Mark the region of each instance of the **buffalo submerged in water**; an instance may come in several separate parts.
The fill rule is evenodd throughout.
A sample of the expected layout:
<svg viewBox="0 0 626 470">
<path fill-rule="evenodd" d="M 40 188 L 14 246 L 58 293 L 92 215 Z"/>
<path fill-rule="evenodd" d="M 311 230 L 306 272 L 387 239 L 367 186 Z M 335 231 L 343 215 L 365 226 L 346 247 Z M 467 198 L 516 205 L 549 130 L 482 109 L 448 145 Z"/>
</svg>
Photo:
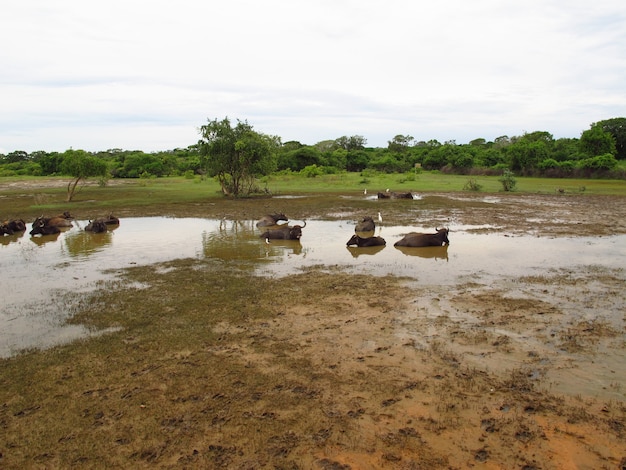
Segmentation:
<svg viewBox="0 0 626 470">
<path fill-rule="evenodd" d="M 400 240 L 393 244 L 398 247 L 418 247 L 441 246 L 450 244 L 448 237 L 449 229 L 445 228 L 437 228 L 435 234 L 431 234 L 412 232 L 407 234 Z"/>
<path fill-rule="evenodd" d="M 304 225 L 295 225 L 291 227 L 287 226 L 274 229 L 267 230 L 260 235 L 260 238 L 263 238 L 267 240 L 273 239 L 292 240 L 300 240 L 302 234 L 302 230 L 306 225 L 306 221 L 304 221 Z"/>
<path fill-rule="evenodd" d="M 349 240 L 346 245 L 351 246 L 355 245 L 359 247 L 385 246 L 386 242 L 383 238 L 379 236 L 365 237 L 361 237 L 355 234 Z"/>
<path fill-rule="evenodd" d="M 62 228 L 69 228 L 73 226 L 71 221 L 73 218 L 67 210 L 63 214 L 51 217 L 45 217 L 41 216 L 35 219 L 35 220 L 32 224 L 32 229 L 29 235 L 33 236 L 38 234 L 45 235 L 50 235 L 59 233 Z"/>
</svg>

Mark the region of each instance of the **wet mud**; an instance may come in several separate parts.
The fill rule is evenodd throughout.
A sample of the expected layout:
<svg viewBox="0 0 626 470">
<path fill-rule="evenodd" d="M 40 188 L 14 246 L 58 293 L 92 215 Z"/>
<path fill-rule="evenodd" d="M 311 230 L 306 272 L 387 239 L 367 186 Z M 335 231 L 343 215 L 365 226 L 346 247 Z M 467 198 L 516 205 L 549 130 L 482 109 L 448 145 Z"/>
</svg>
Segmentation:
<svg viewBox="0 0 626 470">
<path fill-rule="evenodd" d="M 0 464 L 13 469 L 32 458 L 42 468 L 69 465 L 112 466 L 130 462 L 136 467 L 182 468 L 397 469 L 446 468 L 535 469 L 625 468 L 626 462 L 626 271 L 590 264 L 571 269 L 551 268 L 532 275 L 503 275 L 497 279 L 477 272 L 449 286 L 406 277 L 355 275 L 333 266 L 315 266 L 286 277 L 261 277 L 212 260 L 182 260 L 124 272 L 122 280 L 78 309 L 74 321 L 100 328 L 119 327 L 119 332 L 53 353 L 66 359 L 56 362 L 47 357 L 33 377 L 50 384 L 40 395 L 25 397 L 9 387 L 0 393 L 0 424 L 8 437 L 0 452 Z M 539 196 L 464 196 L 429 195 L 413 206 L 411 201 L 385 201 L 384 216 L 396 224 L 419 223 L 423 226 L 462 225 L 471 230 L 544 238 L 626 234 L 626 204 L 623 198 Z M 203 209 L 203 217 L 253 219 L 260 213 L 283 211 L 293 218 L 329 220 L 372 212 L 373 202 L 351 195 L 345 198 L 315 197 L 282 201 L 229 202 Z M 61 415 L 76 424 L 64 428 L 50 412 L 55 401 L 65 405 Z M 41 439 L 49 445 L 26 446 L 28 432 L 43 427 Z M 180 207 L 177 216 L 199 216 L 197 207 Z M 89 451 L 75 442 L 82 438 L 93 444 Z"/>
</svg>

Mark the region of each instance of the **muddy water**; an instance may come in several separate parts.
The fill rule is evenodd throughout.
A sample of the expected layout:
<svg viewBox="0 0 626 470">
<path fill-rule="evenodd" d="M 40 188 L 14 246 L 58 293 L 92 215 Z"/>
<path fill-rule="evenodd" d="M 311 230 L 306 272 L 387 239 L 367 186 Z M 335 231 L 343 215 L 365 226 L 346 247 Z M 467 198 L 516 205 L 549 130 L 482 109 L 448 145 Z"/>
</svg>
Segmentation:
<svg viewBox="0 0 626 470">
<path fill-rule="evenodd" d="M 0 239 L 0 270 L 4 274 L 1 286 L 3 305 L 0 314 L 0 357 L 7 357 L 26 348 L 49 346 L 91 334 L 79 326 L 65 324 L 75 308 L 67 298 L 67 293 L 88 292 L 103 286 L 105 281 L 114 278 L 116 271 L 133 265 L 144 265 L 182 258 L 211 258 L 250 263 L 258 275 L 283 276 L 313 266 L 337 267 L 356 273 L 410 277 L 421 285 L 455 285 L 478 281 L 487 284 L 504 276 L 511 277 L 541 275 L 550 270 L 576 269 L 582 266 L 599 266 L 610 270 L 626 267 L 626 236 L 590 238 L 585 237 L 557 239 L 475 233 L 482 227 L 450 226 L 450 248 L 398 249 L 392 244 L 409 231 L 432 231 L 433 228 L 380 225 L 374 233 L 386 239 L 388 246 L 372 248 L 348 248 L 345 244 L 354 232 L 354 221 L 308 220 L 301 241 L 264 241 L 252 220 L 241 221 L 189 218 L 125 218 L 118 228 L 103 235 L 84 232 L 85 221 L 76 221 L 74 228 L 55 236 L 31 237 L 27 234 Z"/>
</svg>

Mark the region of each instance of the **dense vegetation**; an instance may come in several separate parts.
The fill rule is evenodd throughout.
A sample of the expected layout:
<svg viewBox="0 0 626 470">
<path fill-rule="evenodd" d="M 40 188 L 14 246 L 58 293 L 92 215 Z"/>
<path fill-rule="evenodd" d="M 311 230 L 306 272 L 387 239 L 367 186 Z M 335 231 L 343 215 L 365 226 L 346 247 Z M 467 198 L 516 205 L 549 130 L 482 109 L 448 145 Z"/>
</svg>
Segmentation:
<svg viewBox="0 0 626 470">
<path fill-rule="evenodd" d="M 373 171 L 387 173 L 404 173 L 410 171 L 435 170 L 447 173 L 469 175 L 501 175 L 506 172 L 520 176 L 617 178 L 626 180 L 626 118 L 614 118 L 594 123 L 577 138 L 555 138 L 547 131 L 538 131 L 512 137 L 502 136 L 490 141 L 478 137 L 465 145 L 451 141 L 441 143 L 435 140 L 417 142 L 410 135 L 397 135 L 390 140 L 386 148 L 367 147 L 366 139 L 361 136 L 345 136 L 307 146 L 296 141 L 282 142 L 279 137 L 259 134 L 246 122 L 239 121 L 233 128 L 227 118 L 221 121 L 215 120 L 201 127 L 201 140 L 186 148 L 147 153 L 140 150 L 111 149 L 97 153 L 71 149 L 61 153 L 41 151 L 29 153 L 17 150 L 0 156 L 0 176 L 26 175 L 30 176 L 59 175 L 78 177 L 99 176 L 104 182 L 108 178 L 130 178 L 201 175 L 218 178 L 225 193 L 253 192 L 259 190 L 254 184 L 255 178 L 273 173 L 297 172 L 310 177 L 346 171 L 353 172 Z M 91 170 L 86 174 L 75 171 L 81 159 L 86 160 Z M 234 185 L 239 179 L 245 187 Z"/>
</svg>

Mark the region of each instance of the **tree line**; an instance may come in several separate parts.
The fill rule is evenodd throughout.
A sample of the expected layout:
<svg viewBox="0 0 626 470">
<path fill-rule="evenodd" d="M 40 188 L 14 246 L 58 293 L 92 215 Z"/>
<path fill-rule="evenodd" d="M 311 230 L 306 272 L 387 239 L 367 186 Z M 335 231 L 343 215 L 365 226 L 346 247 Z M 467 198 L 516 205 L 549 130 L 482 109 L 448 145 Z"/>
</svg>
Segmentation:
<svg viewBox="0 0 626 470">
<path fill-rule="evenodd" d="M 502 136 L 490 141 L 478 137 L 466 144 L 458 144 L 454 141 L 440 142 L 436 140 L 416 141 L 411 135 L 395 135 L 385 147 L 367 147 L 367 140 L 359 135 L 345 136 L 308 145 L 295 141 L 282 142 L 280 137 L 259 133 L 246 121 L 231 122 L 229 118 L 210 120 L 198 130 L 201 136 L 197 143 L 186 148 L 146 153 L 140 150 L 111 149 L 97 152 L 70 149 L 63 152 L 32 152 L 16 151 L 0 155 L 0 176 L 27 175 L 67 175 L 75 178 L 75 184 L 83 177 L 119 178 L 135 178 L 203 175 L 217 178 L 225 194 L 237 194 L 257 191 L 255 182 L 258 177 L 274 173 L 299 173 L 311 177 L 329 173 L 373 171 L 389 173 L 429 170 L 468 175 L 501 174 L 506 170 L 520 176 L 626 178 L 626 165 L 619 161 L 626 160 L 626 118 L 620 117 L 594 123 L 577 138 L 555 138 L 548 131 L 537 131 L 515 136 Z"/>
</svg>

